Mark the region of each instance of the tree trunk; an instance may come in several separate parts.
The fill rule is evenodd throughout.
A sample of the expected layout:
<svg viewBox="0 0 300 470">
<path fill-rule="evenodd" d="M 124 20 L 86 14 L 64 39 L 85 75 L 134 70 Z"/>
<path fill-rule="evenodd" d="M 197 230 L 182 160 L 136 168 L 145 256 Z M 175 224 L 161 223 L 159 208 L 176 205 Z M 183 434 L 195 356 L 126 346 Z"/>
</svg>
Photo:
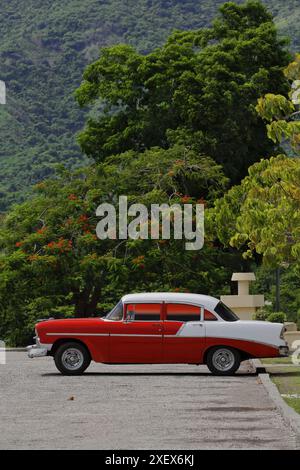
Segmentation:
<svg viewBox="0 0 300 470">
<path fill-rule="evenodd" d="M 94 316 L 96 315 L 96 310 L 99 299 L 100 299 L 101 291 L 99 287 L 95 287 L 91 288 L 87 288 L 82 291 L 78 293 L 74 293 L 75 309 L 75 318 L 84 318 Z"/>
</svg>

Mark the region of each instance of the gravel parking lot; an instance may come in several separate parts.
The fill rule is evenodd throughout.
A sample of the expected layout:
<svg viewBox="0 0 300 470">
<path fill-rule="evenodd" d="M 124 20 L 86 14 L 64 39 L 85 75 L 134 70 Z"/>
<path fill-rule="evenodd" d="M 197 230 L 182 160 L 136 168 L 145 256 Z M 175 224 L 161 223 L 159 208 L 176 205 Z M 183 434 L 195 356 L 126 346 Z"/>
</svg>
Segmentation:
<svg viewBox="0 0 300 470">
<path fill-rule="evenodd" d="M 204 366 L 178 365 L 162 365 L 110 366 L 93 363 L 85 374 L 79 377 L 65 377 L 58 374 L 51 357 L 28 359 L 25 352 L 8 352 L 6 365 L 0 365 L 0 415 L 2 431 L 0 437 L 0 449 L 213 449 L 297 449 L 296 439 L 292 431 L 285 423 L 257 377 L 252 372 L 249 363 L 244 363 L 235 377 L 213 377 Z"/>
</svg>

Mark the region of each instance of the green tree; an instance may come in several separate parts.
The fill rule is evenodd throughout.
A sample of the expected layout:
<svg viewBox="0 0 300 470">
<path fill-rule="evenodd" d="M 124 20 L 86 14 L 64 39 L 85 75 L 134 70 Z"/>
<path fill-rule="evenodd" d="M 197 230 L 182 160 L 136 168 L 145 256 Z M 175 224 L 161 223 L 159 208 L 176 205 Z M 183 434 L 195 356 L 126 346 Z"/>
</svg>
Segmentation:
<svg viewBox="0 0 300 470">
<path fill-rule="evenodd" d="M 223 165 L 225 173 L 234 182 L 238 182 L 246 173 L 248 166 L 257 160 L 260 155 L 270 155 L 274 146 L 267 137 L 264 123 L 254 110 L 258 98 L 266 92 L 286 94 L 289 89 L 281 69 L 288 64 L 289 55 L 284 48 L 285 41 L 279 40 L 271 16 L 260 2 L 250 1 L 241 5 L 229 2 L 221 7 L 219 16 L 210 28 L 189 32 L 174 32 L 163 46 L 146 55 L 141 55 L 131 46 L 119 45 L 102 49 L 100 58 L 86 69 L 82 83 L 76 94 L 80 106 L 90 106 L 90 114 L 85 129 L 79 134 L 79 142 L 83 151 L 99 163 L 109 156 L 129 150 L 141 151 L 156 146 L 167 148 L 177 143 L 192 147 L 198 154 L 206 153 Z"/>
<path fill-rule="evenodd" d="M 295 95 L 294 86 L 288 99 L 281 95 L 268 94 L 259 100 L 256 109 L 268 123 L 268 136 L 276 142 L 288 144 L 294 153 L 294 158 L 281 154 L 268 160 L 262 160 L 249 168 L 249 174 L 239 186 L 232 187 L 226 195 L 215 203 L 215 208 L 211 211 L 210 219 L 217 237 L 225 244 L 229 244 L 244 250 L 244 256 L 251 256 L 255 252 L 263 256 L 264 260 L 273 266 L 277 266 L 283 263 L 294 264 L 299 267 L 300 243 L 300 162 L 299 157 L 300 125 L 298 107 L 292 100 Z M 294 84 L 296 79 L 300 79 L 300 61 L 298 55 L 295 60 L 286 70 L 286 75 Z"/>
<path fill-rule="evenodd" d="M 288 98 L 279 94 L 268 93 L 263 97 L 259 99 L 256 109 L 259 114 L 267 123 L 268 137 L 275 143 L 289 143 L 292 150 L 299 156 L 300 152 L 300 110 L 298 109 L 300 104 L 300 54 L 297 54 L 294 61 L 285 69 L 285 74 L 287 78 L 291 83 L 292 87 Z"/>
</svg>

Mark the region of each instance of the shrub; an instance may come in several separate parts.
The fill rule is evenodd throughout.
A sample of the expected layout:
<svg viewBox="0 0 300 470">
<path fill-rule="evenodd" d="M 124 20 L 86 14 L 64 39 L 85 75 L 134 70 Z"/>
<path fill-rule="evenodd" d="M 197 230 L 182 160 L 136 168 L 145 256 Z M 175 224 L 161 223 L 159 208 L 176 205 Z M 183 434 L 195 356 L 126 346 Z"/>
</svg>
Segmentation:
<svg viewBox="0 0 300 470">
<path fill-rule="evenodd" d="M 283 312 L 272 312 L 274 313 L 269 314 L 266 319 L 267 321 L 277 323 L 284 323 L 286 320 L 286 314 Z"/>
<path fill-rule="evenodd" d="M 261 308 L 262 309 L 258 309 L 253 316 L 253 320 L 265 321 L 267 320 L 267 316 L 270 315 L 270 312 L 266 311 L 265 309 Z"/>
</svg>

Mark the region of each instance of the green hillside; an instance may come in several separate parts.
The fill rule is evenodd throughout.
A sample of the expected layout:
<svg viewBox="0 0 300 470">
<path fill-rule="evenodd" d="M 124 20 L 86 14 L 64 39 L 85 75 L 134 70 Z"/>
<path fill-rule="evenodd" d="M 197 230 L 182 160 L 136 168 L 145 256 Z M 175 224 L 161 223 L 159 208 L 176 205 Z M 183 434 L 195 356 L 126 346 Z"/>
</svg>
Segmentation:
<svg viewBox="0 0 300 470">
<path fill-rule="evenodd" d="M 142 52 L 147 52 L 163 42 L 172 29 L 197 29 L 209 24 L 223 0 L 45 0 L 2 0 L 0 15 L 0 79 L 6 81 L 8 97 L 7 106 L 0 106 L 0 137 L 1 141 L 0 158 L 0 211 L 5 210 L 9 204 L 24 197 L 32 184 L 51 174 L 54 164 L 60 162 L 74 167 L 85 162 L 74 137 L 83 124 L 83 115 L 73 97 L 73 92 L 80 83 L 85 66 L 99 56 L 99 47 L 121 42 L 135 45 Z M 281 34 L 290 36 L 293 50 L 300 50 L 300 32 L 298 27 L 300 19 L 300 5 L 298 0 L 265 0 L 266 4 L 274 15 Z"/>
</svg>

